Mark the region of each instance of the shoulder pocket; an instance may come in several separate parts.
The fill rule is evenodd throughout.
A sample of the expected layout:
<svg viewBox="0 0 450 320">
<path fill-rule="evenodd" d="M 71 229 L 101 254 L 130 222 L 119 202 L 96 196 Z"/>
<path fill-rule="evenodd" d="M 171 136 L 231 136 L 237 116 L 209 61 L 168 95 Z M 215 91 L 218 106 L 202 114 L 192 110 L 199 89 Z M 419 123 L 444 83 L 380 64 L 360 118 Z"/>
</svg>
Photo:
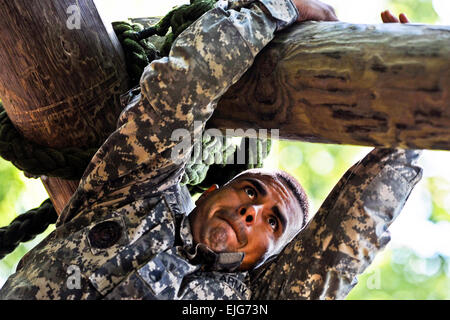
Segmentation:
<svg viewBox="0 0 450 320">
<path fill-rule="evenodd" d="M 103 296 L 108 293 L 133 271 L 148 261 L 155 255 L 173 246 L 175 238 L 175 229 L 174 218 L 163 198 L 148 212 L 142 215 L 142 212 L 138 215 L 132 213 L 120 215 L 120 217 L 103 221 L 92 227 L 87 233 L 90 248 L 92 252 L 96 257 L 95 269 L 88 276 L 92 284 Z M 102 247 L 102 245 L 108 241 L 114 241 L 118 241 L 109 248 Z M 109 233 L 103 240 L 101 232 L 105 229 Z M 123 223 L 123 232 L 118 231 L 120 223 Z M 121 238 L 117 240 L 119 233 Z M 99 235 L 95 234 L 97 231 Z"/>
</svg>

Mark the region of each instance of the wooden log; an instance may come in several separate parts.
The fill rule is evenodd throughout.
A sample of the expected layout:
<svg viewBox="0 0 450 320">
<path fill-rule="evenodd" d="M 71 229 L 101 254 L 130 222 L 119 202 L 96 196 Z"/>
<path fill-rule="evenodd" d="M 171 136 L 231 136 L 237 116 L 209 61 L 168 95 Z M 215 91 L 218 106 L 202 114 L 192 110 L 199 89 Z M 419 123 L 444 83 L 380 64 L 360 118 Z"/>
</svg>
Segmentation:
<svg viewBox="0 0 450 320">
<path fill-rule="evenodd" d="M 442 26 L 386 24 L 374 25 L 361 25 L 338 22 L 320 23 L 311 22 L 297 25 L 282 33 L 258 56 L 254 66 L 224 95 L 208 126 L 220 128 L 255 128 L 280 129 L 280 138 L 307 141 L 357 145 L 450 150 L 450 26 Z"/>
<path fill-rule="evenodd" d="M 127 90 L 127 75 L 120 44 L 113 34 L 112 27 L 104 25 L 92 0 L 82 0 L 75 2 L 71 0 L 44 1 L 10 0 L 0 2 L 0 97 L 9 116 L 17 128 L 26 138 L 39 144 L 57 148 L 66 147 L 88 147 L 99 146 L 115 128 L 117 118 L 121 110 L 118 96 Z M 76 188 L 77 183 L 51 178 L 44 182 L 59 213 Z M 80 17 L 78 29 L 76 19 Z"/>
</svg>

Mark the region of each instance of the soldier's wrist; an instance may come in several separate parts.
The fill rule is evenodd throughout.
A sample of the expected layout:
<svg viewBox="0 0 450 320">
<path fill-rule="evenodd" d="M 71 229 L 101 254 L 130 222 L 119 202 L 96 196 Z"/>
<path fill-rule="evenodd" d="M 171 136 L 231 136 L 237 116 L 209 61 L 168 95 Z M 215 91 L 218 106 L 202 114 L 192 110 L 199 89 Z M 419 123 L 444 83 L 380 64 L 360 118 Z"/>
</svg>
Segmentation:
<svg viewBox="0 0 450 320">
<path fill-rule="evenodd" d="M 264 12 L 275 20 L 276 24 L 276 31 L 282 30 L 288 27 L 298 20 L 299 14 L 300 14 L 295 3 L 291 0 L 258 0 L 259 6 Z"/>
</svg>

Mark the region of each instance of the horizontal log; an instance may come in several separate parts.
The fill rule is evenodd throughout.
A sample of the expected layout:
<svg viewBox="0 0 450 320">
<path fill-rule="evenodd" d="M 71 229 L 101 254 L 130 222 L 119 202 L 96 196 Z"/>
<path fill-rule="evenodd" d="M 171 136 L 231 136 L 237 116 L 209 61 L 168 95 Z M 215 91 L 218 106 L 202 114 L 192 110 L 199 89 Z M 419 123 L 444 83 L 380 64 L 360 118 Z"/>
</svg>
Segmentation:
<svg viewBox="0 0 450 320">
<path fill-rule="evenodd" d="M 257 58 L 253 67 L 226 94 L 219 103 L 217 110 L 208 125 L 219 128 L 254 128 L 279 129 L 281 138 L 314 142 L 391 147 L 450 150 L 450 26 L 444 26 L 385 24 L 375 25 L 362 25 L 339 22 L 309 22 L 296 25 L 279 35 Z"/>
</svg>

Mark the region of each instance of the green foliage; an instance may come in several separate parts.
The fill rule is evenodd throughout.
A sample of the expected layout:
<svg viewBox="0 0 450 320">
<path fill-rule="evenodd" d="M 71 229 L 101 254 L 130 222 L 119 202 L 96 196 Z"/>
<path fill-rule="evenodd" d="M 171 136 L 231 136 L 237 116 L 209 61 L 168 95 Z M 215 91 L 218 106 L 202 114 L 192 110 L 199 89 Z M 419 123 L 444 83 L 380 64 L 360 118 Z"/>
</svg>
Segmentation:
<svg viewBox="0 0 450 320">
<path fill-rule="evenodd" d="M 433 222 L 446 221 L 450 221 L 450 181 L 447 180 L 440 177 L 431 177 L 427 179 L 426 178 L 427 188 L 431 195 L 432 201 L 432 213 L 429 219 Z"/>
<path fill-rule="evenodd" d="M 6 226 L 19 214 L 39 205 L 42 201 L 48 197 L 43 186 L 36 180 L 26 179 L 21 172 L 10 163 L 0 159 L 0 227 Z M 42 234 L 32 241 L 24 243 L 17 247 L 15 251 L 8 255 L 0 261 L 0 288 L 9 275 L 13 273 L 19 260 L 33 247 L 49 234 L 55 226 L 51 226 Z"/>
<path fill-rule="evenodd" d="M 380 252 L 374 262 L 363 274 L 358 277 L 358 283 L 347 298 L 351 300 L 368 299 L 450 299 L 450 258 L 437 255 L 430 258 L 421 257 L 409 248 L 397 248 L 393 247 Z M 311 213 L 314 214 L 340 178 L 350 167 L 367 153 L 371 148 L 306 143 L 282 141 L 273 145 L 273 151 L 267 161 L 272 168 L 277 167 L 294 175 L 304 187 L 310 199 L 311 207 Z M 445 177 L 430 177 L 424 179 L 424 184 L 431 197 L 422 199 L 422 201 L 432 201 L 432 213 L 429 219 L 433 222 L 449 221 L 450 215 L 449 209 L 450 181 Z"/>
<path fill-rule="evenodd" d="M 316 144 L 296 142 L 281 141 L 278 146 L 278 153 L 279 168 L 288 172 L 297 177 L 307 192 L 310 199 L 311 212 L 315 212 L 320 206 L 334 186 L 351 165 L 364 156 L 371 148 L 362 147 Z"/>
<path fill-rule="evenodd" d="M 433 7 L 432 0 L 388 0 L 388 8 L 393 12 L 401 13 L 402 12 L 407 15 L 411 22 L 420 23 L 426 23 L 431 24 L 436 23 L 439 17 L 435 11 Z"/>
<path fill-rule="evenodd" d="M 358 283 L 347 297 L 348 300 L 359 300 L 363 299 L 378 300 L 424 300 L 428 299 L 439 300 L 450 299 L 450 258 L 437 255 L 429 258 L 422 258 L 407 248 L 397 248 L 392 250 L 387 250 L 379 255 L 376 259 L 375 263 L 370 266 L 363 275 L 359 276 Z"/>
<path fill-rule="evenodd" d="M 8 162 L 0 159 L 0 227 L 8 225 L 15 217 L 15 204 L 20 194 L 24 189 L 24 183 L 20 180 L 19 171 Z M 27 252 L 22 248 L 18 248 L 15 252 L 4 259 L 0 261 L 0 279 L 1 281 L 1 276 L 10 274 L 19 254 L 21 256 Z"/>
<path fill-rule="evenodd" d="M 14 210 L 15 206 L 15 202 L 18 198 L 20 194 L 24 189 L 25 185 L 21 180 L 19 175 L 19 171 L 12 166 L 9 162 L 7 162 L 0 158 L 0 223 L 0 227 L 8 224 L 15 216 Z"/>
</svg>

